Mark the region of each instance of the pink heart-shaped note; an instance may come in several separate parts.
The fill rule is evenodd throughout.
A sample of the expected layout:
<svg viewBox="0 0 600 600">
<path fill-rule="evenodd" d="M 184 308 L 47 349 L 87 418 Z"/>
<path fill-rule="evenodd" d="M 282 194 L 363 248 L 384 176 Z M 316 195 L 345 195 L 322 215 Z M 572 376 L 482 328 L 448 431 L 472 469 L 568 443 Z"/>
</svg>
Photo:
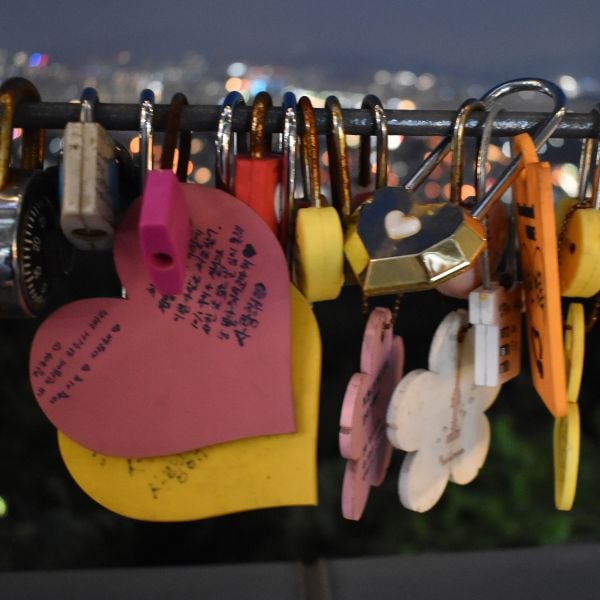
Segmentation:
<svg viewBox="0 0 600 600">
<path fill-rule="evenodd" d="M 225 192 L 192 184 L 182 184 L 192 224 L 183 294 L 162 297 L 150 282 L 143 264 L 137 228 L 140 208 L 138 201 L 126 215 L 115 240 L 115 262 L 129 299 L 99 298 L 78 301 L 60 308 L 43 323 L 34 339 L 30 359 L 30 377 L 33 391 L 43 411 L 56 427 L 83 446 L 104 454 L 128 457 L 144 457 L 171 454 L 246 437 L 295 431 L 291 376 L 291 340 L 289 280 L 284 254 L 272 232 L 253 211 Z"/>
<path fill-rule="evenodd" d="M 371 487 L 380 485 L 385 477 L 393 449 L 386 435 L 386 413 L 391 396 L 402 375 L 404 359 L 404 347 L 402 338 L 393 335 L 391 310 L 384 308 L 375 308 L 369 317 L 364 335 L 361 353 L 361 372 L 353 375 L 348 383 L 341 411 L 339 444 L 342 456 L 348 460 L 342 488 L 342 511 L 345 518 L 359 521 L 365 508 Z"/>
</svg>

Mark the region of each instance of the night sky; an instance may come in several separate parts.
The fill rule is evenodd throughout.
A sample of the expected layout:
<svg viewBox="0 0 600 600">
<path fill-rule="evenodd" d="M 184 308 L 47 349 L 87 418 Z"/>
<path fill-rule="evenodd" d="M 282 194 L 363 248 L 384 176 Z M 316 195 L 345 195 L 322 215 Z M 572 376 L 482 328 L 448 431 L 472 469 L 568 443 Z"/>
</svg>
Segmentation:
<svg viewBox="0 0 600 600">
<path fill-rule="evenodd" d="M 240 59 L 286 65 L 315 65 L 348 73 L 377 69 L 408 69 L 473 79 L 486 86 L 507 77 L 529 76 L 555 77 L 563 73 L 600 78 L 600 2 L 589 0 L 568 3 L 563 0 L 504 0 L 500 2 L 428 1 L 350 0 L 334 2 L 307 0 L 300 2 L 233 2 L 173 0 L 167 3 L 149 0 L 143 3 L 106 0 L 101 2 L 21 0 L 4 6 L 0 15 L 1 30 L 0 47 L 12 50 L 39 51 L 50 55 L 50 59 L 72 63 L 94 57 L 111 59 L 119 50 L 131 50 L 133 63 L 149 61 L 176 61 L 189 51 L 197 51 L 218 62 Z"/>
</svg>

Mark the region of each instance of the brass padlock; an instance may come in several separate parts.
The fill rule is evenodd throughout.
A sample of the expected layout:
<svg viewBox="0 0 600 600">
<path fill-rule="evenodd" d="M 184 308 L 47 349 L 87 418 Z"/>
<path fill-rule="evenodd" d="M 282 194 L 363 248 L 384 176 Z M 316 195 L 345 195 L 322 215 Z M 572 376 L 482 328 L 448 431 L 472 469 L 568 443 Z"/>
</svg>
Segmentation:
<svg viewBox="0 0 600 600">
<path fill-rule="evenodd" d="M 365 202 L 356 214 L 356 235 L 352 240 L 352 253 L 346 255 L 365 295 L 372 296 L 430 289 L 466 270 L 486 247 L 486 235 L 481 222 L 493 204 L 509 186 L 520 168 L 519 158 L 514 160 L 470 213 L 459 205 L 448 202 L 425 202 L 413 192 L 449 151 L 452 136 L 448 136 L 427 158 L 402 188 L 383 187 L 377 190 L 370 201 Z M 560 88 L 550 82 L 535 79 L 509 81 L 493 88 L 481 98 L 485 105 L 491 104 L 507 94 L 527 90 L 543 92 L 554 99 L 554 110 L 536 137 L 536 146 L 540 146 L 549 138 L 564 114 L 565 97 Z"/>
<path fill-rule="evenodd" d="M 41 101 L 39 93 L 32 83 L 22 78 L 13 78 L 4 82 L 0 88 L 0 108 L 1 112 L 0 133 L 0 318 L 32 317 L 41 313 L 49 304 L 60 287 L 59 281 L 66 271 L 64 266 L 68 252 L 67 245 L 58 225 L 58 208 L 56 178 L 41 170 L 44 145 L 44 130 L 23 129 L 21 161 L 19 168 L 10 167 L 14 111 L 20 103 Z"/>
</svg>

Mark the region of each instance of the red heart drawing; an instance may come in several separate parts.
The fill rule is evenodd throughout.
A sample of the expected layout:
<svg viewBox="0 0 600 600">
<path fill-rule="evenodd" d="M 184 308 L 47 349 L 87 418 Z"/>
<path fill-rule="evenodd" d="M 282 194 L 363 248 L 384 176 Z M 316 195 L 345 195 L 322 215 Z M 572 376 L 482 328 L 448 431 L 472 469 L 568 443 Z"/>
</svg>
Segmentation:
<svg viewBox="0 0 600 600">
<path fill-rule="evenodd" d="M 137 229 L 140 207 L 138 202 L 128 211 L 115 239 L 115 263 L 129 299 L 97 298 L 78 301 L 60 308 L 43 323 L 34 338 L 30 358 L 30 377 L 33 391 L 43 411 L 56 427 L 83 446 L 104 454 L 129 457 L 144 457 L 171 454 L 246 437 L 295 431 L 291 375 L 291 338 L 289 280 L 285 258 L 276 237 L 252 210 L 225 192 L 193 184 L 182 184 L 192 223 L 183 294 L 162 297 L 150 282 L 143 264 Z"/>
</svg>

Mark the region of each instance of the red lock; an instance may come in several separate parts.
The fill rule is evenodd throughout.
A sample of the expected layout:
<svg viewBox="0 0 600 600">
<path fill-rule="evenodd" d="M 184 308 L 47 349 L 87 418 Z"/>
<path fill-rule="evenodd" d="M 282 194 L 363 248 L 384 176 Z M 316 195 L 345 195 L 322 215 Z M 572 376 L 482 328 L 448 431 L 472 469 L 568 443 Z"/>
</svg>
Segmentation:
<svg viewBox="0 0 600 600">
<path fill-rule="evenodd" d="M 267 109 L 273 105 L 270 95 L 265 92 L 260 92 L 256 97 L 253 103 L 250 136 L 250 151 L 248 155 L 238 155 L 235 159 L 235 175 L 233 187 L 233 194 L 259 214 L 275 235 L 278 233 L 278 224 L 281 218 L 281 179 L 283 164 L 283 155 L 272 154 L 269 142 L 270 138 L 266 133 L 266 121 Z"/>
</svg>

